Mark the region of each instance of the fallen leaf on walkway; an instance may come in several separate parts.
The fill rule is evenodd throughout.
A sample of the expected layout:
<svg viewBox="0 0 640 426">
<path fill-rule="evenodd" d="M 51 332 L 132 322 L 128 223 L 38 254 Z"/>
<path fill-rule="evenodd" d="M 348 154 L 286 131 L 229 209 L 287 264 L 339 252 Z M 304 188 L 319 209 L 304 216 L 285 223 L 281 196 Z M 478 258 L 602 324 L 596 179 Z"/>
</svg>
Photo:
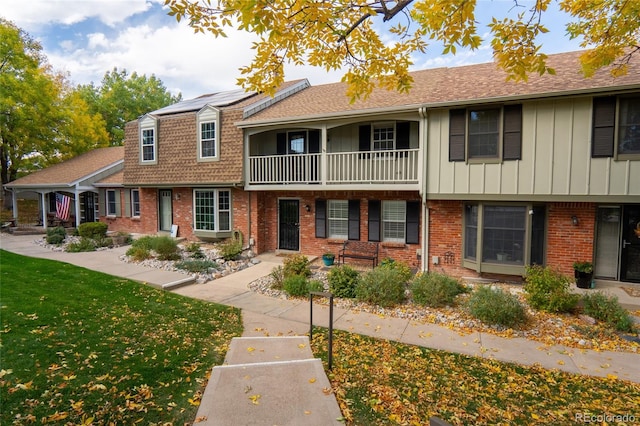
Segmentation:
<svg viewBox="0 0 640 426">
<path fill-rule="evenodd" d="M 255 351 L 255 348 L 251 347 L 248 347 L 247 350 L 248 352 L 252 352 Z"/>
<path fill-rule="evenodd" d="M 316 382 L 316 378 L 310 378 L 309 381 L 309 383 L 314 383 Z"/>
<path fill-rule="evenodd" d="M 322 389 L 323 393 L 326 395 L 330 395 L 332 392 L 332 388 L 328 387 L 326 387 Z"/>
<path fill-rule="evenodd" d="M 206 416 L 200 416 L 195 419 L 194 423 L 197 423 L 202 422 L 208 420 L 208 417 Z"/>
<path fill-rule="evenodd" d="M 299 348 L 302 349 L 306 347 L 306 345 L 301 343 L 301 344 L 298 345 Z"/>
<path fill-rule="evenodd" d="M 311 413 L 311 411 L 305 410 L 304 413 L 306 415 L 310 415 Z"/>
<path fill-rule="evenodd" d="M 256 394 L 249 397 L 249 398 L 252 402 L 255 405 L 259 405 L 259 401 L 258 401 L 261 397 L 261 395 L 260 394 Z"/>
<path fill-rule="evenodd" d="M 249 393 L 252 389 L 252 387 L 248 385 L 246 386 L 245 387 L 244 393 Z"/>
</svg>

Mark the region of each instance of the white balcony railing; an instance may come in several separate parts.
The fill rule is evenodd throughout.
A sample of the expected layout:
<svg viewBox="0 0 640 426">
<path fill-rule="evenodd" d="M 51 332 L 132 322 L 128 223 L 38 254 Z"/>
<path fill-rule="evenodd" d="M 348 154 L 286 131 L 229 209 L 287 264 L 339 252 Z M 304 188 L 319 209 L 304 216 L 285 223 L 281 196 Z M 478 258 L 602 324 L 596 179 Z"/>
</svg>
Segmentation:
<svg viewBox="0 0 640 426">
<path fill-rule="evenodd" d="M 271 184 L 291 184 L 324 183 L 333 185 L 342 184 L 373 183 L 417 183 L 419 179 L 418 161 L 419 149 L 361 152 L 347 152 L 320 154 L 309 154 L 254 156 L 249 156 L 250 178 L 250 184 L 258 185 Z"/>
</svg>

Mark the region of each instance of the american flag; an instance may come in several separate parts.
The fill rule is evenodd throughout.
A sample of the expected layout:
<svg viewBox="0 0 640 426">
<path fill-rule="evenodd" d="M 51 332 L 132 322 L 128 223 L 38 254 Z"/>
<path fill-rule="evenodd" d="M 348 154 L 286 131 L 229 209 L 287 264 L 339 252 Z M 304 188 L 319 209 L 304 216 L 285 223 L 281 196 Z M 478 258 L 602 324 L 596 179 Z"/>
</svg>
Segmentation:
<svg viewBox="0 0 640 426">
<path fill-rule="evenodd" d="M 63 221 L 67 221 L 69 219 L 70 207 L 70 197 L 56 192 L 56 217 Z"/>
</svg>

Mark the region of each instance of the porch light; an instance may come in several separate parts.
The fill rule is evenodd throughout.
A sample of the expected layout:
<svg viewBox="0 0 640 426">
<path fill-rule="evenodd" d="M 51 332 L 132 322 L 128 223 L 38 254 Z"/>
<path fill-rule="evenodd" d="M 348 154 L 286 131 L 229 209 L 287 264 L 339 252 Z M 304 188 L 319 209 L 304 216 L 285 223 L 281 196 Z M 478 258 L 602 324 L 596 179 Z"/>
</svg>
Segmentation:
<svg viewBox="0 0 640 426">
<path fill-rule="evenodd" d="M 574 214 L 571 219 L 572 219 L 572 223 L 574 226 L 578 226 L 579 222 L 578 218 Z"/>
</svg>

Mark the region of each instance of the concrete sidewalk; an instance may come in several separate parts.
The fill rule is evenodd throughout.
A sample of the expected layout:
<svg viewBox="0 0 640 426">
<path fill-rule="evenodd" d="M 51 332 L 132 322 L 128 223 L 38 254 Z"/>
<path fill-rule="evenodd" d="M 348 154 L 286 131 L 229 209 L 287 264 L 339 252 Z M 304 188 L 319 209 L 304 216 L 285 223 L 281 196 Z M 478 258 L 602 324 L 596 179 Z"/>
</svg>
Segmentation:
<svg viewBox="0 0 640 426">
<path fill-rule="evenodd" d="M 531 365 L 537 364 L 545 368 L 604 377 L 611 374 L 623 379 L 640 382 L 640 353 L 611 352 L 577 349 L 559 345 L 548 347 L 541 343 L 521 338 L 504 338 L 485 333 L 462 335 L 443 326 L 334 308 L 334 328 L 401 342 L 502 361 Z M 309 300 L 278 299 L 255 293 L 248 289 L 247 284 L 270 273 L 273 268 L 281 263 L 283 259 L 271 254 L 265 254 L 258 257 L 262 262 L 249 268 L 204 284 L 194 284 L 172 290 L 178 294 L 228 305 L 242 309 L 244 326 L 244 336 L 282 336 L 305 335 L 309 330 Z M 65 253 L 55 252 L 33 243 L 35 236 L 17 236 L 2 234 L 0 245 L 2 249 L 30 256 L 54 259 L 159 286 L 175 282 L 186 276 L 177 272 L 159 271 L 122 262 L 119 257 L 127 248 L 123 248 L 89 253 Z M 617 295 L 625 306 L 640 310 L 640 298 L 631 297 L 615 286 L 604 290 Z M 314 324 L 328 327 L 328 306 L 314 305 Z"/>
</svg>

